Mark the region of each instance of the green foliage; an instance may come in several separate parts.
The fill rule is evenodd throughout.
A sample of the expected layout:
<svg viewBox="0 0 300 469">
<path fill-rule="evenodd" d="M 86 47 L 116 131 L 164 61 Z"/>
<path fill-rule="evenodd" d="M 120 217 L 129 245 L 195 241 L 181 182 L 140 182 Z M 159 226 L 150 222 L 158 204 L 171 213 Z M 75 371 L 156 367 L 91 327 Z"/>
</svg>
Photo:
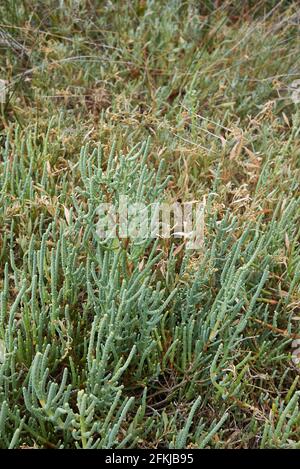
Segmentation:
<svg viewBox="0 0 300 469">
<path fill-rule="evenodd" d="M 215 2 L 117 2 L 61 2 L 58 9 L 49 2 L 39 3 L 35 8 L 26 0 L 0 7 L 7 48 L 0 72 L 11 83 L 7 100 L 1 107 L 0 200 L 0 446 L 4 448 L 29 447 L 64 448 L 185 448 L 299 448 L 299 369 L 292 359 L 291 341 L 299 335 L 300 263 L 299 228 L 299 106 L 289 98 L 289 83 L 299 76 L 294 58 L 299 51 L 299 36 L 295 26 L 297 5 L 292 2 L 241 2 L 226 2 L 215 8 Z M 120 194 L 147 206 L 158 201 L 206 199 L 204 248 L 199 251 L 187 251 L 184 239 L 100 239 L 97 229 L 99 203 L 118 203 Z"/>
</svg>

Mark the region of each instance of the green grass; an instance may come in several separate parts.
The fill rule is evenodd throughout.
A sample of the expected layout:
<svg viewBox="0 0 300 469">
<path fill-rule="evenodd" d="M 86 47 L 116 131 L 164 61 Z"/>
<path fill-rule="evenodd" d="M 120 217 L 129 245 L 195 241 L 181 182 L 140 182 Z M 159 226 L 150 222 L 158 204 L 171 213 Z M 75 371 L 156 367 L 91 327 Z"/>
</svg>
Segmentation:
<svg viewBox="0 0 300 469">
<path fill-rule="evenodd" d="M 299 368 L 293 356 L 292 340 L 299 337 L 300 287 L 299 200 L 300 106 L 291 99 L 293 81 L 300 78 L 299 49 L 299 16 L 297 2 L 137 1 L 126 2 L 9 0 L 0 5 L 0 78 L 8 81 L 8 93 L 0 108 L 0 361 L 0 446 L 46 448 L 275 448 L 299 448 Z M 102 242 L 97 238 L 95 210 L 102 201 L 116 201 L 121 192 L 146 203 L 158 200 L 180 201 L 205 200 L 205 245 L 201 251 L 188 251 L 183 240 Z"/>
</svg>

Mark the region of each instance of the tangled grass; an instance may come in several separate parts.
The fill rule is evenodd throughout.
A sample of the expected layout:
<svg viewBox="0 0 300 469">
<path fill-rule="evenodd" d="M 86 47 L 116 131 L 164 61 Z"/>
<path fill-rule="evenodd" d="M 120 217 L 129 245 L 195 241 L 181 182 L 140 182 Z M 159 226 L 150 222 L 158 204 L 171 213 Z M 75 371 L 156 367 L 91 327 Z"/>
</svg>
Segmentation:
<svg viewBox="0 0 300 469">
<path fill-rule="evenodd" d="M 1 78 L 8 83 L 1 107 L 0 202 L 0 445 L 4 448 L 28 447 L 43 448 L 298 448 L 300 431 L 298 358 L 292 346 L 300 337 L 299 324 L 300 290 L 299 199 L 300 115 L 294 83 L 300 78 L 299 31 L 300 20 L 297 2 L 279 1 L 135 1 L 129 2 L 5 0 L 0 7 Z M 96 234 L 95 211 L 100 202 L 116 200 L 121 192 L 149 204 L 155 200 L 186 201 L 206 199 L 204 248 L 198 252 L 187 252 L 184 240 L 148 240 L 138 245 L 130 240 L 100 242 Z"/>
</svg>

